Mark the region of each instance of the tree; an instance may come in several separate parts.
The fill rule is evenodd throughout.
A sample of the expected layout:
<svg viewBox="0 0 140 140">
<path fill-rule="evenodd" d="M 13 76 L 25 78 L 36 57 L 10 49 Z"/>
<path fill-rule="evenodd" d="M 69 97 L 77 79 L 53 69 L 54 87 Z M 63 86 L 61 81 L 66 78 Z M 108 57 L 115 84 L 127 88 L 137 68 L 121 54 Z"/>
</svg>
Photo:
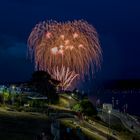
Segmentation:
<svg viewBox="0 0 140 140">
<path fill-rule="evenodd" d="M 10 92 L 7 91 L 3 92 L 3 97 L 4 105 L 7 100 L 8 102 L 9 97 L 9 93 Z"/>
<path fill-rule="evenodd" d="M 93 105 L 88 99 L 85 99 L 81 101 L 80 102 L 73 106 L 73 110 L 78 111 L 79 111 L 85 115 L 90 116 L 97 115 L 97 111 L 95 107 Z"/>
<path fill-rule="evenodd" d="M 33 73 L 31 81 L 32 84 L 40 94 L 47 96 L 50 103 L 54 103 L 54 102 L 58 101 L 58 96 L 56 92 L 56 89 L 60 82 L 56 80 L 51 78 L 51 75 L 44 71 L 37 71 Z"/>
<path fill-rule="evenodd" d="M 73 110 L 77 111 L 76 112 L 80 111 L 81 113 L 82 109 L 80 103 L 77 103 L 77 104 L 73 106 Z"/>
</svg>

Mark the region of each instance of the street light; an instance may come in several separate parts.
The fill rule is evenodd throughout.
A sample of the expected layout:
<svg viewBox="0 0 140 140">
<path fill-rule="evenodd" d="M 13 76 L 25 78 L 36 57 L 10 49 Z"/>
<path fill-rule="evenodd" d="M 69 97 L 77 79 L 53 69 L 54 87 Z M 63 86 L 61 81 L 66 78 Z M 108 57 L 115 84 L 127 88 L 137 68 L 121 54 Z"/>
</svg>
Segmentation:
<svg viewBox="0 0 140 140">
<path fill-rule="evenodd" d="M 14 90 L 15 89 L 15 85 L 12 85 L 12 89 Z"/>
<path fill-rule="evenodd" d="M 111 110 L 108 110 L 109 118 L 109 138 L 110 136 L 110 118 Z"/>
<path fill-rule="evenodd" d="M 12 104 L 14 104 L 14 102 L 15 98 L 14 100 L 15 88 L 16 88 L 15 85 L 12 85 L 12 96 L 11 101 L 12 99 Z"/>
<path fill-rule="evenodd" d="M 73 92 L 72 95 L 73 96 L 74 96 Z"/>
</svg>

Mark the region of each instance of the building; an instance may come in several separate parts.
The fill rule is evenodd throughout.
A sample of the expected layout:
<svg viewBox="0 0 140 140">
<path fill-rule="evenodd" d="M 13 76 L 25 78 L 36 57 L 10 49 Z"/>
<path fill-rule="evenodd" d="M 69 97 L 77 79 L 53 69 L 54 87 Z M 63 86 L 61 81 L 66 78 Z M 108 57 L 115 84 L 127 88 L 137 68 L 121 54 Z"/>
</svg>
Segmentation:
<svg viewBox="0 0 140 140">
<path fill-rule="evenodd" d="M 103 106 L 102 110 L 103 109 L 105 111 L 109 111 L 110 110 L 111 112 L 112 108 L 112 104 L 106 103 L 104 103 Z"/>
</svg>

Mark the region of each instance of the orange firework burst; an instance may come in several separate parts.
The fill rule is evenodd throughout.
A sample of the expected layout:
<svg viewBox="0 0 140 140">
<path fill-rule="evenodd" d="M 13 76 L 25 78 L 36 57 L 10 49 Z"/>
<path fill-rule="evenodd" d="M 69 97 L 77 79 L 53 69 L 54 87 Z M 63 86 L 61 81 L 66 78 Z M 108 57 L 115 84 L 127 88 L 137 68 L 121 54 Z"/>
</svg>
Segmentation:
<svg viewBox="0 0 140 140">
<path fill-rule="evenodd" d="M 54 21 L 50 20 L 52 21 L 48 21 L 42 22 L 36 25 L 32 31 L 29 37 L 28 41 L 28 45 L 29 53 L 31 57 L 31 59 L 34 58 L 35 64 L 36 69 L 47 71 L 54 77 L 56 77 L 58 80 L 63 79 L 61 82 L 66 83 L 65 89 L 69 87 L 71 85 L 72 81 L 70 80 L 69 79 L 70 83 L 69 83 L 63 80 L 65 79 L 66 80 L 70 78 L 71 76 L 72 80 L 77 77 L 78 74 L 81 79 L 84 79 L 84 75 L 89 75 L 90 68 L 93 74 L 94 70 L 94 67 L 100 67 L 101 49 L 100 47 L 97 33 L 94 27 L 86 22 L 87 21 L 80 20 L 76 20 L 72 22 L 68 21 L 69 22 L 62 22 L 64 23 Z M 66 75 L 66 77 L 63 76 Z M 57 77 L 56 75 L 57 72 Z M 68 77 L 69 74 L 69 78 Z"/>
</svg>

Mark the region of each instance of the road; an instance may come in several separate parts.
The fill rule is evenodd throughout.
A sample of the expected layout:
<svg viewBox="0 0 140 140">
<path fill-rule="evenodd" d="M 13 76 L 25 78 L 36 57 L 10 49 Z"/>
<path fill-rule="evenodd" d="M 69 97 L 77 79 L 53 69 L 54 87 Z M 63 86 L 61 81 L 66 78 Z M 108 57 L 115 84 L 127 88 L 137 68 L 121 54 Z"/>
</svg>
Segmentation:
<svg viewBox="0 0 140 140">
<path fill-rule="evenodd" d="M 134 119 L 130 117 L 130 115 L 125 114 L 121 113 L 116 110 L 112 110 L 111 114 L 112 112 L 112 116 L 113 115 L 119 118 L 124 126 L 130 131 L 133 133 L 137 133 L 140 134 L 140 124 L 138 124 L 138 122 Z"/>
<path fill-rule="evenodd" d="M 109 136 L 108 131 L 106 132 L 101 131 L 99 128 L 97 128 L 96 124 L 94 125 L 89 124 L 87 121 L 83 121 L 83 124 L 82 125 L 86 128 L 97 133 L 101 136 L 105 138 L 109 138 L 110 136 L 111 140 L 116 140 L 120 138 L 117 138 L 117 137 L 110 134 Z"/>
<path fill-rule="evenodd" d="M 55 119 L 63 121 L 65 120 L 66 121 L 73 122 L 73 124 L 76 124 L 79 126 L 80 126 L 80 127 L 82 130 L 87 132 L 93 134 L 93 136 L 95 135 L 101 139 L 102 140 L 108 140 L 106 139 L 111 138 L 111 140 L 119 140 L 119 139 L 118 137 L 111 134 L 109 136 L 109 132 L 107 128 L 107 131 L 102 131 L 100 127 L 99 129 L 99 126 L 93 125 L 84 120 L 79 120 L 79 118 L 74 115 L 73 115 L 70 113 L 54 113 L 52 114 L 51 114 L 54 120 Z M 75 126 L 77 125 L 73 125 Z"/>
<path fill-rule="evenodd" d="M 66 122 L 68 122 L 71 126 L 72 124 L 74 128 L 79 127 L 80 127 L 80 128 L 83 132 L 90 133 L 94 139 L 96 137 L 101 140 L 107 140 L 107 137 L 103 136 L 102 135 L 98 133 L 98 131 L 88 128 L 87 127 L 87 126 L 80 125 L 82 124 L 79 122 L 80 121 L 74 118 L 59 118 L 59 120 L 63 122 L 63 121 Z"/>
</svg>

